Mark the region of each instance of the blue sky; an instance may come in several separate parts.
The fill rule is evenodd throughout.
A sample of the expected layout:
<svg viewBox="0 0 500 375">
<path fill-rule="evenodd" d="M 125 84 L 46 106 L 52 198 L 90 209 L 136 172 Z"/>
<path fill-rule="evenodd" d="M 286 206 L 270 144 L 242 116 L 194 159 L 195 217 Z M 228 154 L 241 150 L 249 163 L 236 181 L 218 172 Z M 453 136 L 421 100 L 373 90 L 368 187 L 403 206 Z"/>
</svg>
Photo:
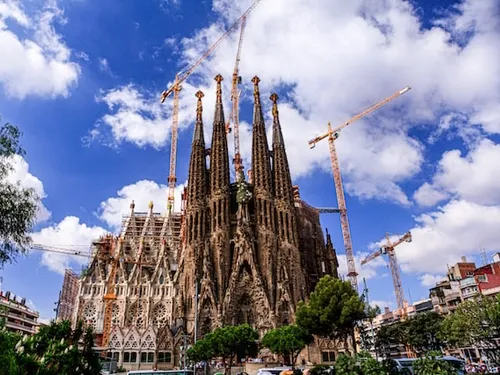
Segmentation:
<svg viewBox="0 0 500 375">
<path fill-rule="evenodd" d="M 412 90 L 386 107 L 343 131 L 337 146 L 345 187 L 354 247 L 358 262 L 389 232 L 397 236 L 411 229 L 415 240 L 398 248 L 406 297 L 414 301 L 427 296 L 429 285 L 446 273 L 446 264 L 453 264 L 463 255 L 477 259 L 482 246 L 490 254 L 500 250 L 500 162 L 500 111 L 500 28 L 498 0 L 417 1 L 263 0 L 248 19 L 240 70 L 243 77 L 241 147 L 248 170 L 250 153 L 251 77 L 259 75 L 267 116 L 271 115 L 268 95 L 275 90 L 280 96 L 280 114 L 294 180 L 300 186 L 302 198 L 314 206 L 337 206 L 326 143 L 309 150 L 307 140 L 325 131 L 328 120 L 338 125 L 367 106 L 410 84 Z M 141 211 L 153 199 L 156 211 L 164 211 L 168 170 L 171 102 L 161 107 L 157 98 L 176 75 L 204 51 L 248 7 L 252 1 L 212 0 L 127 0 L 30 0 L 0 0 L 0 107 L 2 118 L 22 128 L 26 159 L 16 159 L 16 172 L 11 178 L 36 189 L 43 198 L 34 240 L 38 243 L 87 249 L 91 239 L 106 231 L 116 231 L 133 198 Z M 199 88 L 205 92 L 205 131 L 209 138 L 215 94 L 214 75 L 222 73 L 227 116 L 229 111 L 229 86 L 239 34 L 231 34 L 185 84 L 181 94 L 180 133 L 177 173 L 179 184 L 185 183 L 196 100 L 193 95 Z M 44 318 L 52 318 L 65 267 L 80 269 L 82 260 L 35 252 L 2 269 L 3 287 L 30 299 Z M 394 306 L 391 278 L 385 260 L 379 259 L 357 271 L 367 278 L 371 299 Z M 331 231 L 343 272 L 346 268 L 338 215 L 324 215 L 321 222 Z"/>
</svg>

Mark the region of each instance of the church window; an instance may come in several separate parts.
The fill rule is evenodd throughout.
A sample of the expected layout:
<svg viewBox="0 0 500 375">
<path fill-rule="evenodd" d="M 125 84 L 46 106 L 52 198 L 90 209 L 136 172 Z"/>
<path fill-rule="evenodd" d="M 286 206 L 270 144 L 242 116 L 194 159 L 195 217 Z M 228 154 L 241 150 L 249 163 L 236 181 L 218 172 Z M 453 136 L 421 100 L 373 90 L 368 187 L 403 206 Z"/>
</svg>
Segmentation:
<svg viewBox="0 0 500 375">
<path fill-rule="evenodd" d="M 335 362 L 335 352 L 333 351 L 323 351 L 322 354 L 322 362 L 324 363 L 328 363 Z"/>
<path fill-rule="evenodd" d="M 158 352 L 157 362 L 160 363 L 171 363 L 172 361 L 172 357 L 171 352 Z"/>
<path fill-rule="evenodd" d="M 159 283 L 162 284 L 164 284 L 164 280 L 165 280 L 163 275 L 161 275 L 159 279 Z"/>
<path fill-rule="evenodd" d="M 83 319 L 86 324 L 91 327 L 95 329 L 96 328 L 97 320 L 97 309 L 94 303 L 93 302 L 89 302 L 84 306 L 83 313 Z"/>
<path fill-rule="evenodd" d="M 124 352 L 123 362 L 126 363 L 136 363 L 137 361 L 137 352 Z"/>
<path fill-rule="evenodd" d="M 120 315 L 120 306 L 116 303 L 114 303 L 112 307 L 112 325 L 119 325 Z"/>
<path fill-rule="evenodd" d="M 141 355 L 141 362 L 144 363 L 150 363 L 154 362 L 154 353 L 152 352 L 142 352 Z"/>
<path fill-rule="evenodd" d="M 168 322 L 167 320 L 168 318 L 167 309 L 164 303 L 157 303 L 153 309 L 153 324 L 157 327 L 162 327 L 166 326 Z"/>
</svg>

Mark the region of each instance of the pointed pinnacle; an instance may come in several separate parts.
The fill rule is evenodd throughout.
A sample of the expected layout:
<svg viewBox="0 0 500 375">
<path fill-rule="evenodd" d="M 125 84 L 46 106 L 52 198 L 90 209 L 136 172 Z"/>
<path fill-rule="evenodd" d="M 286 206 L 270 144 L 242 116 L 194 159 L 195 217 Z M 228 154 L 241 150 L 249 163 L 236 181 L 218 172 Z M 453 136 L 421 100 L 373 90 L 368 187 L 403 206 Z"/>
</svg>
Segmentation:
<svg viewBox="0 0 500 375">
<path fill-rule="evenodd" d="M 204 93 L 200 90 L 194 95 L 198 98 L 197 105 L 197 110 L 196 108 L 197 116 L 197 121 L 201 121 L 201 115 L 203 110 L 202 103 L 202 98 L 204 97 Z"/>
<path fill-rule="evenodd" d="M 259 103 L 260 105 L 260 93 L 258 83 L 259 85 L 260 80 L 258 76 L 254 76 L 252 79 L 252 81 L 254 85 L 254 96 L 256 103 Z"/>
<path fill-rule="evenodd" d="M 273 104 L 272 109 L 272 113 L 274 121 L 277 122 L 279 121 L 278 116 L 278 111 L 277 102 L 279 98 L 277 94 L 275 93 L 274 93 L 270 96 L 270 100 L 271 100 Z"/>
<path fill-rule="evenodd" d="M 217 83 L 216 95 L 216 99 L 217 103 L 220 103 L 222 100 L 222 93 L 221 82 L 223 81 L 223 77 L 219 74 L 217 74 L 214 79 Z"/>
<path fill-rule="evenodd" d="M 203 98 L 204 97 L 204 93 L 200 90 L 197 92 L 196 92 L 195 96 L 197 97 L 200 102 L 202 97 Z"/>
</svg>

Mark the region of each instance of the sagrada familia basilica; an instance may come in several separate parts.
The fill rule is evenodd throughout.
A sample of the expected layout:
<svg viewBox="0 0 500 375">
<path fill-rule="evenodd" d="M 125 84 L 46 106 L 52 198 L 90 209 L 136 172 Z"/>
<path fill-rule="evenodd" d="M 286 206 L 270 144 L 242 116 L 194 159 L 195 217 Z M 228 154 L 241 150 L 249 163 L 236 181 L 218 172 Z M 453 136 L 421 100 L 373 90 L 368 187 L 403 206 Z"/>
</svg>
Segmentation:
<svg viewBox="0 0 500 375">
<path fill-rule="evenodd" d="M 301 200 L 297 186 L 293 186 L 279 118 L 277 94 L 271 95 L 272 113 L 272 142 L 269 148 L 259 89 L 259 77 L 253 77 L 254 99 L 251 169 L 251 177 L 246 182 L 242 175 L 231 183 L 228 144 L 222 99 L 221 76 L 217 75 L 216 103 L 210 149 L 205 143 L 203 120 L 203 93 L 199 91 L 189 167 L 188 184 L 183 197 L 185 205 L 183 212 L 166 215 L 155 213 L 151 203 L 148 212 L 136 212 L 133 202 L 121 232 L 114 240 L 114 259 L 101 241 L 95 243 L 95 255 L 84 277 L 80 278 L 78 295 L 73 320 L 82 320 L 95 329 L 98 336 L 106 336 L 106 342 L 98 341 L 121 365 L 130 368 L 171 368 L 178 365 L 183 346 L 220 326 L 249 323 L 262 334 L 273 328 L 292 323 L 297 303 L 306 299 L 320 278 L 327 274 L 337 277 L 338 262 L 329 233 L 325 239 L 317 210 Z M 106 297 L 110 296 L 113 292 L 109 323 L 105 318 Z M 114 292 L 108 289 L 112 277 Z"/>
</svg>

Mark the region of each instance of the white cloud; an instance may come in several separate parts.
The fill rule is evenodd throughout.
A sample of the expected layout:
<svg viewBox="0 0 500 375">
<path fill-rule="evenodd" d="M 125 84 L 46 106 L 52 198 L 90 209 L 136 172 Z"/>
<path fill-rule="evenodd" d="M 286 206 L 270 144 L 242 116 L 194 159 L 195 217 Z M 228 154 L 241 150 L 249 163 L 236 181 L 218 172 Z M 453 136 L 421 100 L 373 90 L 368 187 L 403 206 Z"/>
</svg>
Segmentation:
<svg viewBox="0 0 500 375">
<path fill-rule="evenodd" d="M 59 96 L 68 96 L 70 87 L 77 83 L 80 72 L 80 66 L 71 60 L 71 51 L 54 29 L 53 24 L 57 21 L 64 23 L 63 14 L 54 1 L 46 1 L 43 10 L 32 16 L 27 14 L 18 0 L 9 0 L 0 3 L 0 50 L 9 52 L 0 59 L 0 82 L 8 95 L 20 99 L 33 95 L 54 97 Z M 14 30 L 9 27 L 7 21 L 13 21 L 17 24 Z M 24 39 L 24 35 L 30 36 Z"/>
<path fill-rule="evenodd" d="M 436 283 L 444 279 L 444 277 L 439 275 L 435 275 L 426 273 L 426 274 L 421 275 L 419 278 L 421 282 L 422 286 L 427 287 L 433 287 L 437 284 Z"/>
<path fill-rule="evenodd" d="M 411 229 L 413 242 L 400 244 L 396 250 L 399 263 L 405 272 L 416 272 L 434 274 L 441 274 L 446 271 L 446 264 L 452 265 L 459 261 L 461 256 L 470 256 L 480 254 L 480 247 L 484 247 L 489 252 L 500 251 L 500 206 L 490 206 L 482 205 L 461 199 L 452 201 L 432 212 L 421 215 L 415 218 L 416 226 Z"/>
<path fill-rule="evenodd" d="M 330 119 L 335 124 L 341 123 L 370 104 L 387 96 L 408 84 L 413 86 L 413 90 L 370 117 L 345 130 L 336 144 L 347 192 L 365 199 L 378 198 L 408 205 L 408 199 L 399 185 L 420 171 L 423 160 L 423 146 L 408 136 L 408 129 L 422 121 L 439 124 L 443 110 L 462 113 L 470 118 L 484 120 L 483 128 L 491 133 L 500 131 L 494 109 L 500 100 L 500 66 L 494 62 L 500 60 L 500 45 L 499 20 L 493 16 L 497 0 L 465 1 L 456 16 L 447 15 L 430 30 L 424 30 L 417 13 L 409 2 L 398 0 L 368 2 L 361 0 L 347 2 L 326 0 L 319 0 L 313 3 L 300 0 L 278 0 L 260 3 L 248 19 L 240 69 L 243 79 L 242 101 L 251 99 L 250 79 L 255 73 L 260 76 L 264 103 L 269 110 L 266 98 L 272 90 L 288 87 L 288 97 L 283 99 L 280 109 L 284 134 L 294 177 L 305 176 L 320 168 L 331 172 L 326 142 L 309 152 L 306 140 L 326 131 L 326 124 Z M 183 58 L 188 63 L 193 62 L 252 1 L 215 0 L 212 7 L 221 16 L 218 21 L 199 31 L 191 38 L 183 40 Z M 140 145 L 149 144 L 158 147 L 168 139 L 169 120 L 156 137 L 148 129 L 152 121 L 137 110 L 127 112 L 129 119 L 135 116 L 131 130 L 125 130 L 123 118 L 112 113 L 109 123 L 117 140 L 128 140 Z M 200 66 L 196 77 L 200 86 L 211 86 L 211 78 L 217 73 L 223 74 L 228 92 L 239 32 L 235 32 L 218 47 L 211 59 Z M 180 115 L 185 121 L 194 119 L 194 101 L 189 94 L 188 105 L 183 97 Z M 251 138 L 244 132 L 241 139 L 243 149 L 248 151 Z M 472 27 L 474 31 L 465 43 L 463 37 L 457 44 L 457 38 Z M 156 116 L 152 118 L 156 124 L 166 116 Z M 135 124 L 141 124 L 140 133 Z"/>
<path fill-rule="evenodd" d="M 427 207 L 433 206 L 442 201 L 448 198 L 448 194 L 435 188 L 435 187 L 430 184 L 426 182 L 415 192 L 413 197 L 418 204 L 422 206 Z"/>
<path fill-rule="evenodd" d="M 168 187 L 149 180 L 142 180 L 132 184 L 128 185 L 119 190 L 116 197 L 109 198 L 105 201 L 101 202 L 98 212 L 98 217 L 115 230 L 121 227 L 123 215 L 128 215 L 130 212 L 130 205 L 133 199 L 135 206 L 135 212 L 147 212 L 149 203 L 152 201 L 154 205 L 154 212 L 159 212 L 164 213 L 166 210 Z M 184 188 L 185 184 L 181 184 L 176 187 L 175 196 L 175 211 L 179 211 L 181 202 L 181 194 Z"/>
<path fill-rule="evenodd" d="M 500 179 L 497 178 L 500 174 L 500 164 L 496 161 L 500 160 L 500 144 L 496 144 L 487 139 L 484 139 L 464 157 L 459 150 L 453 150 L 444 153 L 438 165 L 436 174 L 434 175 L 432 185 L 426 183 L 417 190 L 414 197 L 419 204 L 426 205 L 434 205 L 449 195 L 453 195 L 475 203 L 488 205 L 495 204 L 500 204 Z"/>
<path fill-rule="evenodd" d="M 381 275 L 379 268 L 388 265 L 382 255 L 369 262 L 364 265 L 359 264 L 369 253 L 361 252 L 354 255 L 355 263 L 356 270 L 358 274 L 358 284 L 364 277 L 366 280 L 379 277 L 383 277 L 385 275 Z M 339 254 L 338 257 L 339 267 L 338 271 L 347 281 L 347 262 L 345 254 Z"/>
<path fill-rule="evenodd" d="M 72 216 L 67 216 L 59 223 L 42 229 L 32 235 L 33 243 L 48 246 L 58 247 L 66 249 L 74 249 L 78 251 L 86 251 L 90 248 L 91 242 L 102 235 L 106 234 L 106 230 L 100 227 L 95 226 L 91 227 L 81 222 L 79 218 Z M 51 270 L 60 274 L 64 274 L 65 269 L 70 267 L 70 265 L 84 265 L 88 263 L 89 259 L 83 257 L 49 252 L 43 252 L 41 260 L 41 264 L 46 266 Z"/>
<path fill-rule="evenodd" d="M 13 169 L 8 173 L 7 180 L 13 184 L 19 183 L 21 187 L 33 189 L 40 199 L 43 200 L 46 196 L 42 182 L 35 176 L 29 172 L 29 166 L 25 159 L 18 155 L 14 155 L 12 158 L 12 165 Z M 42 201 L 40 201 L 38 206 L 37 221 L 38 223 L 43 222 L 49 219 L 51 215 L 50 211 L 43 205 Z"/>
<path fill-rule="evenodd" d="M 98 62 L 99 64 L 99 69 L 103 72 L 113 75 L 113 74 L 109 65 L 109 61 L 105 58 L 99 58 Z"/>
</svg>

